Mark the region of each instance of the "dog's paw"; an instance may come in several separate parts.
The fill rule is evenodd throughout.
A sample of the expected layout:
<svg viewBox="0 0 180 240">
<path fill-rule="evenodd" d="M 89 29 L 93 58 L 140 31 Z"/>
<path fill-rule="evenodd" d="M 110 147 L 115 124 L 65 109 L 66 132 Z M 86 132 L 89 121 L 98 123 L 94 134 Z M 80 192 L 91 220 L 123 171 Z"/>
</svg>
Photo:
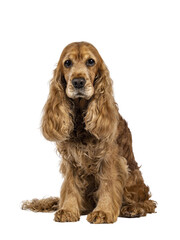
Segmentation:
<svg viewBox="0 0 180 240">
<path fill-rule="evenodd" d="M 123 206 L 121 209 L 120 217 L 121 215 L 121 217 L 130 218 L 136 218 L 141 217 L 146 215 L 146 213 L 144 209 L 140 207 L 132 206 Z"/>
<path fill-rule="evenodd" d="M 118 218 L 113 218 L 111 213 L 106 212 L 99 210 L 101 211 L 94 211 L 89 214 L 88 213 L 87 220 L 88 221 L 91 223 L 97 224 L 108 223 L 114 223 L 117 219 Z"/>
<path fill-rule="evenodd" d="M 80 216 L 70 211 L 64 210 L 65 209 L 61 209 L 59 210 L 55 213 L 54 220 L 54 221 L 59 222 L 74 222 L 79 221 L 80 217 Z"/>
</svg>

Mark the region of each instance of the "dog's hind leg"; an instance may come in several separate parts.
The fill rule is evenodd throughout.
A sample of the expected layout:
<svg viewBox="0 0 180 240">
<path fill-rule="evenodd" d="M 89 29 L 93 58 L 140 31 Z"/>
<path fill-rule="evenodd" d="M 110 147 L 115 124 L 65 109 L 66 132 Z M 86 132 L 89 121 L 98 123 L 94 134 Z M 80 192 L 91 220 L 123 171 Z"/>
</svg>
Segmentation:
<svg viewBox="0 0 180 240">
<path fill-rule="evenodd" d="M 151 200 L 150 199 L 151 195 L 149 191 L 149 187 L 145 185 L 143 178 L 139 169 L 134 170 L 136 171 L 131 172 L 128 180 L 124 190 L 123 201 L 123 203 L 120 212 L 120 216 L 123 217 L 135 217 L 146 216 L 147 213 L 155 213 L 156 203 L 155 201 Z"/>
<path fill-rule="evenodd" d="M 124 205 L 121 207 L 120 216 L 121 217 L 133 218 L 137 217 L 146 216 L 147 213 L 155 213 L 156 203 L 155 201 L 151 200 L 145 200 L 147 201 L 137 203 Z"/>
</svg>

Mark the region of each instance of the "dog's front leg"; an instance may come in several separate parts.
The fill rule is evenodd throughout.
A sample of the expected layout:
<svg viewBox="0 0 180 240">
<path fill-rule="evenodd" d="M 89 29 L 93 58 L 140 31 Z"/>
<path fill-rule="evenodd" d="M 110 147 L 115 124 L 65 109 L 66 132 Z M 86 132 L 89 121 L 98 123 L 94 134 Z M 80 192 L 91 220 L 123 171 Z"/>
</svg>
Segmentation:
<svg viewBox="0 0 180 240">
<path fill-rule="evenodd" d="M 119 159 L 109 159 L 109 161 L 104 161 L 102 165 L 101 171 L 97 176 L 98 179 L 100 184 L 98 190 L 96 194 L 97 200 L 98 200 L 96 208 L 87 216 L 87 220 L 91 223 L 112 223 L 116 221 L 119 215 L 122 202 L 123 192 L 123 190 L 128 174 L 127 164 L 125 159 L 121 157 L 117 158 Z"/>
<path fill-rule="evenodd" d="M 80 213 L 81 197 L 80 193 L 77 188 L 75 184 L 72 167 L 71 169 L 70 165 L 66 172 L 65 177 L 61 190 L 60 198 L 59 209 L 55 214 L 54 220 L 58 222 L 74 222 L 79 220 L 80 218 Z"/>
</svg>

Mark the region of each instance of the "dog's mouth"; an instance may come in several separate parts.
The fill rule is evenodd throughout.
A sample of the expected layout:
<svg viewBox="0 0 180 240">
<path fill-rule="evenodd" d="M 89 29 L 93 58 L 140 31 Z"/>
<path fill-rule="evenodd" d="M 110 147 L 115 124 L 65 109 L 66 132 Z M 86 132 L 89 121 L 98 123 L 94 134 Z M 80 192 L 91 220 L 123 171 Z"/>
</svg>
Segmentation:
<svg viewBox="0 0 180 240">
<path fill-rule="evenodd" d="M 74 94 L 74 98 L 86 98 L 86 96 L 84 92 L 80 91 L 79 91 Z"/>
<path fill-rule="evenodd" d="M 79 91 L 75 93 L 73 97 L 74 99 L 81 98 L 88 100 L 92 97 L 93 93 L 86 91 Z"/>
</svg>

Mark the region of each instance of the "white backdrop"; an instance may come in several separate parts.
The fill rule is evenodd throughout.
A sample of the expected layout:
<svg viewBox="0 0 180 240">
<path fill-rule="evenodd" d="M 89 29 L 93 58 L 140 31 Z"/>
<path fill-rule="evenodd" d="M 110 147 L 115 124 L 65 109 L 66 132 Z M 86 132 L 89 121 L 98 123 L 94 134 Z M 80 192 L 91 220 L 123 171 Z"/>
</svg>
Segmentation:
<svg viewBox="0 0 180 240">
<path fill-rule="evenodd" d="M 179 181 L 180 183 L 179 164 L 180 159 L 179 148 L 180 129 L 179 125 L 180 119 L 179 105 L 180 101 L 179 87 L 180 75 L 180 6 L 179 1 L 154 0 L 120 1 L 93 0 L 89 1 L 76 0 L 62 1 L 32 1 L 6 1 L 0 2 L 0 100 L 0 139 L 1 143 L 0 158 L 0 182 L 1 196 L 0 203 L 1 209 L 0 222 L 2 239 L 107 239 L 111 238 L 122 239 L 153 239 L 168 237 L 172 239 L 179 239 L 178 223 L 179 217 Z M 120 112 L 127 121 L 132 132 L 135 157 L 142 170 L 145 181 L 150 187 L 153 197 L 158 203 L 157 214 L 153 214 L 143 218 L 133 219 L 119 218 L 115 224 L 109 225 L 90 225 L 83 216 L 78 223 L 54 223 L 52 214 L 34 213 L 20 210 L 20 202 L 25 199 L 40 198 L 47 196 L 58 196 L 62 180 L 58 171 L 59 165 L 59 159 L 55 152 L 55 146 L 43 138 L 39 129 L 42 109 L 48 94 L 48 83 L 52 76 L 52 72 L 65 45 L 74 41 L 88 41 L 95 45 L 102 56 L 110 71 L 114 84 L 115 99 L 119 106 Z"/>
</svg>

